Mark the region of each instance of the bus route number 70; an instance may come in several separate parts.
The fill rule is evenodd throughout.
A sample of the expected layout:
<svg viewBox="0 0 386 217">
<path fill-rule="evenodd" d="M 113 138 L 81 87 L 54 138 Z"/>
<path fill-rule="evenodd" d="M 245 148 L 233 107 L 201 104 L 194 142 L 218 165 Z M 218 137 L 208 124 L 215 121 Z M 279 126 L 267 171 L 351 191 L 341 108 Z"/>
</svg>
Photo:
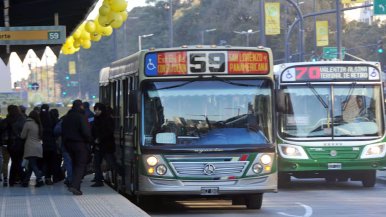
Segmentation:
<svg viewBox="0 0 386 217">
<path fill-rule="evenodd" d="M 302 80 L 302 77 L 308 72 L 308 77 L 310 79 L 320 79 L 320 68 L 318 67 L 297 67 L 296 70 L 296 79 L 299 80 L 299 79 Z M 307 78 L 303 78 L 303 79 L 307 79 Z"/>
</svg>

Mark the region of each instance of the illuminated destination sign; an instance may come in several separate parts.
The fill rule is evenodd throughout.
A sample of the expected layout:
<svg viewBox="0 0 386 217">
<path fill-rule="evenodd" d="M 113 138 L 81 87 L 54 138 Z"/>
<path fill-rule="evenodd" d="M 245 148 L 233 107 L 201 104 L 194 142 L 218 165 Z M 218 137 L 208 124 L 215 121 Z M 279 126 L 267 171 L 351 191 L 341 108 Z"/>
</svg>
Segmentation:
<svg viewBox="0 0 386 217">
<path fill-rule="evenodd" d="M 295 67 L 287 69 L 282 73 L 282 82 L 301 82 L 308 81 L 312 82 L 327 81 L 356 81 L 379 80 L 380 76 L 378 71 L 376 68 L 368 66 L 306 66 L 304 67 Z"/>
<path fill-rule="evenodd" d="M 269 74 L 269 66 L 268 53 L 259 51 L 195 51 L 187 51 L 171 52 L 153 53 L 146 55 L 145 75 L 150 76 L 175 75 L 224 74 Z"/>
</svg>

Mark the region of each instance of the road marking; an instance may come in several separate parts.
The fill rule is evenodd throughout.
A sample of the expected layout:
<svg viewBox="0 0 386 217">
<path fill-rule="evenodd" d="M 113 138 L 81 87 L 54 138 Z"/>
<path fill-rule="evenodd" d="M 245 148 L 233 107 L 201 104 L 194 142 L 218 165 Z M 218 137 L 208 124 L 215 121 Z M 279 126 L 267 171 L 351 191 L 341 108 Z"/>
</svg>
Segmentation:
<svg viewBox="0 0 386 217">
<path fill-rule="evenodd" d="M 300 203 L 295 203 L 297 204 L 304 207 L 306 210 L 306 211 L 305 215 L 301 216 L 292 215 L 281 212 L 277 212 L 278 214 L 291 217 L 310 217 L 312 214 L 313 213 L 312 208 L 304 204 Z"/>
</svg>

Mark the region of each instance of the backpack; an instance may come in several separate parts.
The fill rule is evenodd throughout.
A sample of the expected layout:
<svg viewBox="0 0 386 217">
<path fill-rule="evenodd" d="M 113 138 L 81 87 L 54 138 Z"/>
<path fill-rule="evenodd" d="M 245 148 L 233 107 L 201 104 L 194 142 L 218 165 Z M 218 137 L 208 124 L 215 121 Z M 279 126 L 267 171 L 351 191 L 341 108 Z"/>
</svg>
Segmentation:
<svg viewBox="0 0 386 217">
<path fill-rule="evenodd" d="M 18 153 L 24 153 L 24 149 L 25 139 L 22 139 L 19 134 L 16 133 L 13 125 L 8 124 L 8 148 L 11 152 Z"/>
</svg>

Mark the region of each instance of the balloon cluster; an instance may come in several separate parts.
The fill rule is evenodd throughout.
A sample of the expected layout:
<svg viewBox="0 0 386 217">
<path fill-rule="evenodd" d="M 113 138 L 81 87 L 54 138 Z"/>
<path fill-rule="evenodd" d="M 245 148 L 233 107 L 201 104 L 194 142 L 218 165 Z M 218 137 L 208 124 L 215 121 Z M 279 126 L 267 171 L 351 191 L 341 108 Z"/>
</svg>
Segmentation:
<svg viewBox="0 0 386 217">
<path fill-rule="evenodd" d="M 73 35 L 67 38 L 66 42 L 62 47 L 62 53 L 66 55 L 73 54 L 79 50 L 81 46 L 85 49 L 89 49 L 91 46 L 91 41 L 98 42 L 102 36 L 110 36 L 113 32 L 113 28 L 119 28 L 123 23 L 127 19 L 128 15 L 126 11 L 127 6 L 127 2 L 124 0 L 104 0 L 102 5 L 99 9 L 99 14 L 95 17 L 94 21 L 89 21 L 80 25 L 80 26 L 73 34 Z"/>
</svg>

